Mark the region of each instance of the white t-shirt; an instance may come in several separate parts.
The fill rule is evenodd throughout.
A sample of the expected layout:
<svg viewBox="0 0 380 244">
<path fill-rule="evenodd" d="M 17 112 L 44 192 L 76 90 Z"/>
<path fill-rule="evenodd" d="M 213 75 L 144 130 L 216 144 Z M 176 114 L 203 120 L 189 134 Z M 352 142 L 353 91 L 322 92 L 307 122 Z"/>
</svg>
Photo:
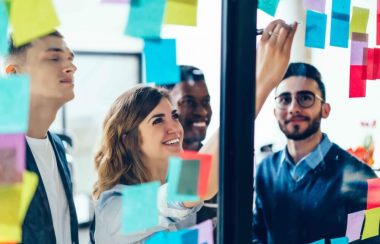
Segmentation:
<svg viewBox="0 0 380 244">
<path fill-rule="evenodd" d="M 27 141 L 37 165 L 46 191 L 52 217 L 53 223 L 57 244 L 66 244 L 71 243 L 70 216 L 67 199 L 58 169 L 57 162 L 53 148 L 48 138 L 40 139 L 31 138 L 26 136 Z"/>
</svg>

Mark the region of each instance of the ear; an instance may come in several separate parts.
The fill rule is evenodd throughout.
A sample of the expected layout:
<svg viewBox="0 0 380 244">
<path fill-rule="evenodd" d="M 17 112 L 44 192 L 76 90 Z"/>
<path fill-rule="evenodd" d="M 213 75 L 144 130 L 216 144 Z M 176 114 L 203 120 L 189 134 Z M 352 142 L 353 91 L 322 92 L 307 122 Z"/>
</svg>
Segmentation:
<svg viewBox="0 0 380 244">
<path fill-rule="evenodd" d="M 18 73 L 17 70 L 18 69 L 17 65 L 9 65 L 7 66 L 6 66 L 5 70 L 6 74 L 14 74 Z"/>
<path fill-rule="evenodd" d="M 322 118 L 328 118 L 329 114 L 331 110 L 331 107 L 329 103 L 323 103 L 322 108 Z"/>
</svg>

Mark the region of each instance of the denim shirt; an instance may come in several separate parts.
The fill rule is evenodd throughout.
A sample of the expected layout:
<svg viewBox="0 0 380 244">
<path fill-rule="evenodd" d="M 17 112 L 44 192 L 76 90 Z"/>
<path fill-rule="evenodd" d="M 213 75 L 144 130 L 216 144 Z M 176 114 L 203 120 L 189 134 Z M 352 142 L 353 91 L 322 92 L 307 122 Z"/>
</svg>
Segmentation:
<svg viewBox="0 0 380 244">
<path fill-rule="evenodd" d="M 158 198 L 159 220 L 159 225 L 144 231 L 127 235 L 121 234 L 122 199 L 121 195 L 122 189 L 129 186 L 119 184 L 112 188 L 102 193 L 95 204 L 95 217 L 96 221 L 95 230 L 95 241 L 97 244 L 110 243 L 131 243 L 138 244 L 142 243 L 152 235 L 157 232 L 166 230 L 173 231 L 177 229 L 176 224 L 196 214 L 204 204 L 200 204 L 192 208 L 186 208 L 182 202 L 166 202 L 167 187 L 167 183 L 159 187 Z"/>
</svg>

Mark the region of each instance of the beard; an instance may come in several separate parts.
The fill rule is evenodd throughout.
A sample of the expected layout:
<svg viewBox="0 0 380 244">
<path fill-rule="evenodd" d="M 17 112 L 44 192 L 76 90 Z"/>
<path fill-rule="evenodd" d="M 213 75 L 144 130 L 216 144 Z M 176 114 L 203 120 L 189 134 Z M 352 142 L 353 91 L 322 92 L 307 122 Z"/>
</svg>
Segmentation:
<svg viewBox="0 0 380 244">
<path fill-rule="evenodd" d="M 306 139 L 307 138 L 319 131 L 321 122 L 322 114 L 322 110 L 319 115 L 315 118 L 313 119 L 309 119 L 310 123 L 308 127 L 303 131 L 300 131 L 300 126 L 298 125 L 294 125 L 292 129 L 293 129 L 293 131 L 289 131 L 286 127 L 287 123 L 283 124 L 282 125 L 279 121 L 279 125 L 280 129 L 288 139 L 297 141 Z"/>
</svg>

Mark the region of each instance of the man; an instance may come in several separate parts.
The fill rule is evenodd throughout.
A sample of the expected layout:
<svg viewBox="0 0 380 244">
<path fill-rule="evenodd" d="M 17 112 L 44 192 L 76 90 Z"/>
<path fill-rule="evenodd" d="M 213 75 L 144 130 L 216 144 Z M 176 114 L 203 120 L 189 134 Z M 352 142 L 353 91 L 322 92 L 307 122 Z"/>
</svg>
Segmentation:
<svg viewBox="0 0 380 244">
<path fill-rule="evenodd" d="M 282 81 L 277 87 L 275 93 L 275 100 L 276 106 L 274 113 L 281 130 L 287 138 L 287 145 L 285 149 L 266 158 L 259 164 L 256 176 L 256 196 L 253 225 L 253 243 L 310 243 L 324 238 L 328 239 L 344 237 L 346 232 L 348 214 L 366 209 L 366 203 L 367 191 L 366 180 L 376 177 L 375 173 L 367 166 L 330 141 L 327 135 L 321 132 L 320 126 L 322 118 L 328 118 L 330 111 L 330 104 L 326 102 L 325 88 L 320 73 L 314 66 L 303 63 L 291 63 Z"/>
<path fill-rule="evenodd" d="M 206 136 L 206 132 L 212 116 L 212 110 L 210 104 L 210 97 L 205 80 L 203 72 L 197 67 L 180 65 L 181 82 L 174 85 L 165 86 L 170 92 L 173 104 L 178 109 L 180 116 L 180 121 L 184 129 L 184 137 L 183 146 L 184 150 L 189 150 L 198 151 L 202 146 L 202 142 Z"/>
<path fill-rule="evenodd" d="M 26 214 L 22 227 L 22 243 L 78 243 L 78 225 L 72 193 L 72 185 L 63 145 L 57 136 L 47 131 L 55 118 L 58 110 L 67 102 L 74 98 L 74 75 L 76 68 L 73 64 L 74 54 L 66 45 L 61 34 L 56 31 L 16 48 L 11 40 L 9 48 L 9 56 L 6 61 L 6 74 L 27 74 L 30 78 L 30 90 L 31 88 L 29 123 L 26 135 L 27 146 L 26 151 L 26 169 L 36 173 L 39 178 L 39 184 Z"/>
</svg>

